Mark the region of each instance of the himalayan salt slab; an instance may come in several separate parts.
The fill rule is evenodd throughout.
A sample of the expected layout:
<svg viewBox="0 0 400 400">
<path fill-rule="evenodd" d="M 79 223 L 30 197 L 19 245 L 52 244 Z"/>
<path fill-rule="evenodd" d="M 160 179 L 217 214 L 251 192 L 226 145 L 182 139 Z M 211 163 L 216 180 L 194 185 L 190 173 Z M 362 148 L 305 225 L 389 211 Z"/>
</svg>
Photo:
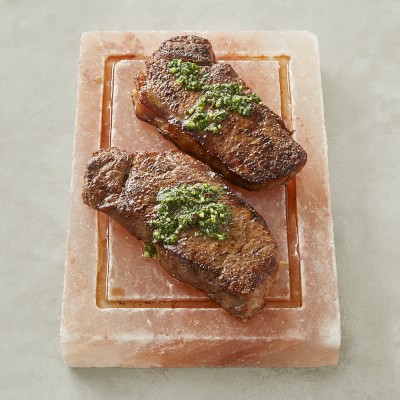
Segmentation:
<svg viewBox="0 0 400 400">
<path fill-rule="evenodd" d="M 199 291 L 173 279 L 155 261 L 142 259 L 142 244 L 130 235 L 118 224 L 83 204 L 80 198 L 86 162 L 94 151 L 111 145 L 133 152 L 138 150 L 161 151 L 175 147 L 160 136 L 154 128 L 136 118 L 130 98 L 134 73 L 144 69 L 144 62 L 162 41 L 183 32 L 93 32 L 82 35 L 78 89 L 78 98 L 64 292 L 61 328 L 61 345 L 65 363 L 77 367 L 102 367 L 111 366 L 134 367 L 256 366 L 261 367 L 334 365 L 338 361 L 340 342 L 340 321 L 327 163 L 327 155 L 317 39 L 307 32 L 276 32 L 196 33 L 211 40 L 219 62 L 229 62 L 247 83 L 295 132 L 295 138 L 308 152 L 308 162 L 300 174 L 287 185 L 263 192 L 251 192 L 231 186 L 237 193 L 263 215 L 280 246 L 279 255 L 280 271 L 267 299 L 267 307 L 245 323 L 238 321 Z"/>
<path fill-rule="evenodd" d="M 142 258 L 143 245 L 116 222 L 110 220 L 109 229 L 109 258 L 107 278 L 107 299 L 111 301 L 153 301 L 192 300 L 207 299 L 205 293 L 177 281 L 164 271 L 157 261 Z M 116 62 L 113 73 L 111 145 L 132 152 L 143 150 L 154 151 L 166 151 L 175 146 L 170 142 L 163 139 L 161 135 L 154 134 L 154 128 L 135 117 L 134 111 L 129 93 L 132 89 L 132 77 L 141 70 L 146 70 L 143 60 L 122 60 Z M 268 296 L 269 301 L 290 299 L 289 265 L 287 244 L 285 188 L 281 186 L 262 193 L 256 193 L 233 188 L 242 198 L 246 198 L 267 221 L 279 245 L 278 259 L 282 262 L 278 276 Z M 261 98 L 267 104 L 280 115 L 281 101 L 279 79 L 279 64 L 275 61 L 259 61 L 232 61 L 231 63 L 240 75 Z M 147 276 L 146 284 L 143 284 L 142 276 Z"/>
</svg>

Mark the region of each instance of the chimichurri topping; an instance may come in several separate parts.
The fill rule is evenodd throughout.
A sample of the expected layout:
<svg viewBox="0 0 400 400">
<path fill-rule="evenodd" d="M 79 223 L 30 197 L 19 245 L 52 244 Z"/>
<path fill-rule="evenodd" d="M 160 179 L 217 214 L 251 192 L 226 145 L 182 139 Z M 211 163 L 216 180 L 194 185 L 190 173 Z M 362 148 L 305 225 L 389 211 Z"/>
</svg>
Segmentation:
<svg viewBox="0 0 400 400">
<path fill-rule="evenodd" d="M 203 75 L 200 68 L 197 64 L 179 59 L 174 59 L 168 63 L 169 72 L 175 76 L 177 83 L 181 85 L 188 90 L 199 91 L 202 89 L 202 79 Z"/>
<path fill-rule="evenodd" d="M 175 76 L 177 83 L 181 85 L 186 89 L 203 93 L 194 107 L 186 112 L 186 116 L 183 124 L 185 128 L 192 130 L 204 130 L 214 133 L 218 133 L 221 129 L 221 122 L 228 117 L 230 112 L 234 112 L 244 116 L 250 116 L 255 108 L 255 105 L 261 103 L 261 99 L 257 94 L 245 92 L 243 86 L 236 83 L 213 84 L 209 85 L 205 83 L 205 75 L 199 66 L 193 63 L 179 59 L 175 59 L 168 63 L 169 72 Z"/>
<path fill-rule="evenodd" d="M 160 189 L 157 198 L 159 205 L 156 218 L 149 222 L 149 227 L 153 232 L 152 243 L 161 242 L 168 245 L 176 243 L 179 238 L 179 234 L 190 229 L 195 229 L 195 236 L 207 235 L 212 238 L 218 240 L 223 240 L 229 237 L 228 230 L 228 224 L 231 218 L 231 211 L 230 207 L 220 201 L 220 196 L 227 193 L 225 188 L 208 184 L 194 184 L 192 185 L 184 185 L 177 187 L 169 187 Z"/>
<path fill-rule="evenodd" d="M 157 250 L 155 246 L 152 242 L 148 242 L 150 243 L 145 244 L 144 249 L 143 256 L 146 258 L 158 258 Z"/>
</svg>

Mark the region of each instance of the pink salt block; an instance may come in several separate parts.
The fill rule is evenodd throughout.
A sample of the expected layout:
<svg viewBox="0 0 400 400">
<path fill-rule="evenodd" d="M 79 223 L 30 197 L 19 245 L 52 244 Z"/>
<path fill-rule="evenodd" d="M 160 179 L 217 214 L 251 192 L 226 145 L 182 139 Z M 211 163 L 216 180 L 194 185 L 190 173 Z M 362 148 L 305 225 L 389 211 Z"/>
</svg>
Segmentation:
<svg viewBox="0 0 400 400">
<path fill-rule="evenodd" d="M 144 62 L 159 46 L 162 41 L 183 32 L 93 32 L 82 35 L 78 89 L 78 96 L 63 307 L 60 337 L 64 360 L 68 365 L 76 367 L 159 367 L 244 366 L 273 367 L 334 365 L 338 362 L 340 343 L 340 320 L 328 176 L 327 153 L 317 39 L 307 32 L 240 32 L 233 33 L 189 32 L 208 38 L 213 45 L 218 61 L 231 63 L 239 74 L 273 111 L 281 115 L 287 126 L 295 131 L 295 138 L 308 152 L 308 162 L 300 174 L 287 185 L 262 192 L 251 192 L 235 187 L 231 187 L 264 217 L 279 244 L 280 271 L 267 299 L 267 306 L 247 322 L 240 322 L 207 298 L 205 294 L 170 277 L 155 260 L 143 259 L 143 245 L 116 223 L 82 203 L 81 195 L 85 165 L 93 152 L 111 145 L 132 152 L 139 150 L 162 151 L 175 147 L 162 138 L 153 127 L 137 119 L 130 98 L 135 72 L 145 69 Z"/>
</svg>

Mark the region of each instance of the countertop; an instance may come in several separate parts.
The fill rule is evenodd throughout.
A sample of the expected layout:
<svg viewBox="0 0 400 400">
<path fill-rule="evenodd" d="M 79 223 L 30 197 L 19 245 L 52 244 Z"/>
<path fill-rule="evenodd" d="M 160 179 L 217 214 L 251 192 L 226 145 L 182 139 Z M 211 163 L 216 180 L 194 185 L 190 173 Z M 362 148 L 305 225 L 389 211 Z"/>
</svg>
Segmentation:
<svg viewBox="0 0 400 400">
<path fill-rule="evenodd" d="M 2 0 L 0 4 L 1 62 L 0 66 L 1 90 L 1 195 L 2 221 L 0 225 L 1 264 L 0 297 L 0 399 L 26 399 L 217 399 L 394 399 L 400 397 L 400 298 L 398 289 L 400 281 L 400 213 L 398 207 L 400 196 L 399 157 L 400 127 L 400 4 L 394 0 L 372 1 L 221 1 L 184 2 L 174 1 L 44 1 L 37 2 Z M 327 134 L 342 326 L 342 350 L 338 366 L 314 369 L 263 369 L 259 368 L 195 369 L 72 369 L 65 366 L 60 354 L 59 333 L 64 269 L 69 190 L 75 111 L 78 58 L 81 32 L 95 30 L 156 30 L 309 30 L 319 37 Z"/>
</svg>

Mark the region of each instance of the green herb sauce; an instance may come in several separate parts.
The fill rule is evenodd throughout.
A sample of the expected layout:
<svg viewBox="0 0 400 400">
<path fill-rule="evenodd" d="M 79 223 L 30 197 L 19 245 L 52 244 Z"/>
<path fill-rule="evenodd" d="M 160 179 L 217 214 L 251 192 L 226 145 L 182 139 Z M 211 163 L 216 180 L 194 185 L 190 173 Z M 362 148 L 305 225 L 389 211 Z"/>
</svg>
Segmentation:
<svg viewBox="0 0 400 400">
<path fill-rule="evenodd" d="M 189 90 L 197 91 L 201 91 L 203 83 L 202 82 L 203 75 L 200 68 L 197 64 L 179 59 L 174 59 L 168 63 L 169 72 L 175 76 L 177 83 Z"/>
<path fill-rule="evenodd" d="M 151 242 L 146 244 L 145 243 L 143 255 L 146 258 L 158 258 L 157 250 L 153 243 Z"/>
<path fill-rule="evenodd" d="M 183 61 L 180 59 L 175 59 L 168 63 L 169 72 L 175 76 L 177 83 L 181 85 L 186 89 L 204 93 L 194 107 L 186 112 L 186 117 L 183 123 L 184 127 L 191 130 L 203 130 L 218 134 L 221 129 L 221 122 L 228 117 L 230 112 L 234 112 L 244 116 L 250 116 L 254 109 L 255 105 L 261 103 L 260 97 L 253 93 L 248 93 L 244 92 L 244 87 L 236 83 L 216 84 L 209 85 L 205 83 L 206 75 L 202 73 L 201 68 L 194 63 Z"/>
<path fill-rule="evenodd" d="M 176 187 L 162 188 L 159 192 L 157 198 L 159 206 L 156 218 L 149 222 L 149 227 L 153 230 L 152 243 L 161 242 L 168 245 L 176 243 L 181 232 L 194 228 L 196 236 L 207 235 L 214 239 L 223 240 L 229 237 L 228 232 L 228 224 L 231 218 L 231 211 L 230 207 L 220 201 L 220 196 L 227 193 L 223 187 L 206 184 L 195 184 Z"/>
</svg>

